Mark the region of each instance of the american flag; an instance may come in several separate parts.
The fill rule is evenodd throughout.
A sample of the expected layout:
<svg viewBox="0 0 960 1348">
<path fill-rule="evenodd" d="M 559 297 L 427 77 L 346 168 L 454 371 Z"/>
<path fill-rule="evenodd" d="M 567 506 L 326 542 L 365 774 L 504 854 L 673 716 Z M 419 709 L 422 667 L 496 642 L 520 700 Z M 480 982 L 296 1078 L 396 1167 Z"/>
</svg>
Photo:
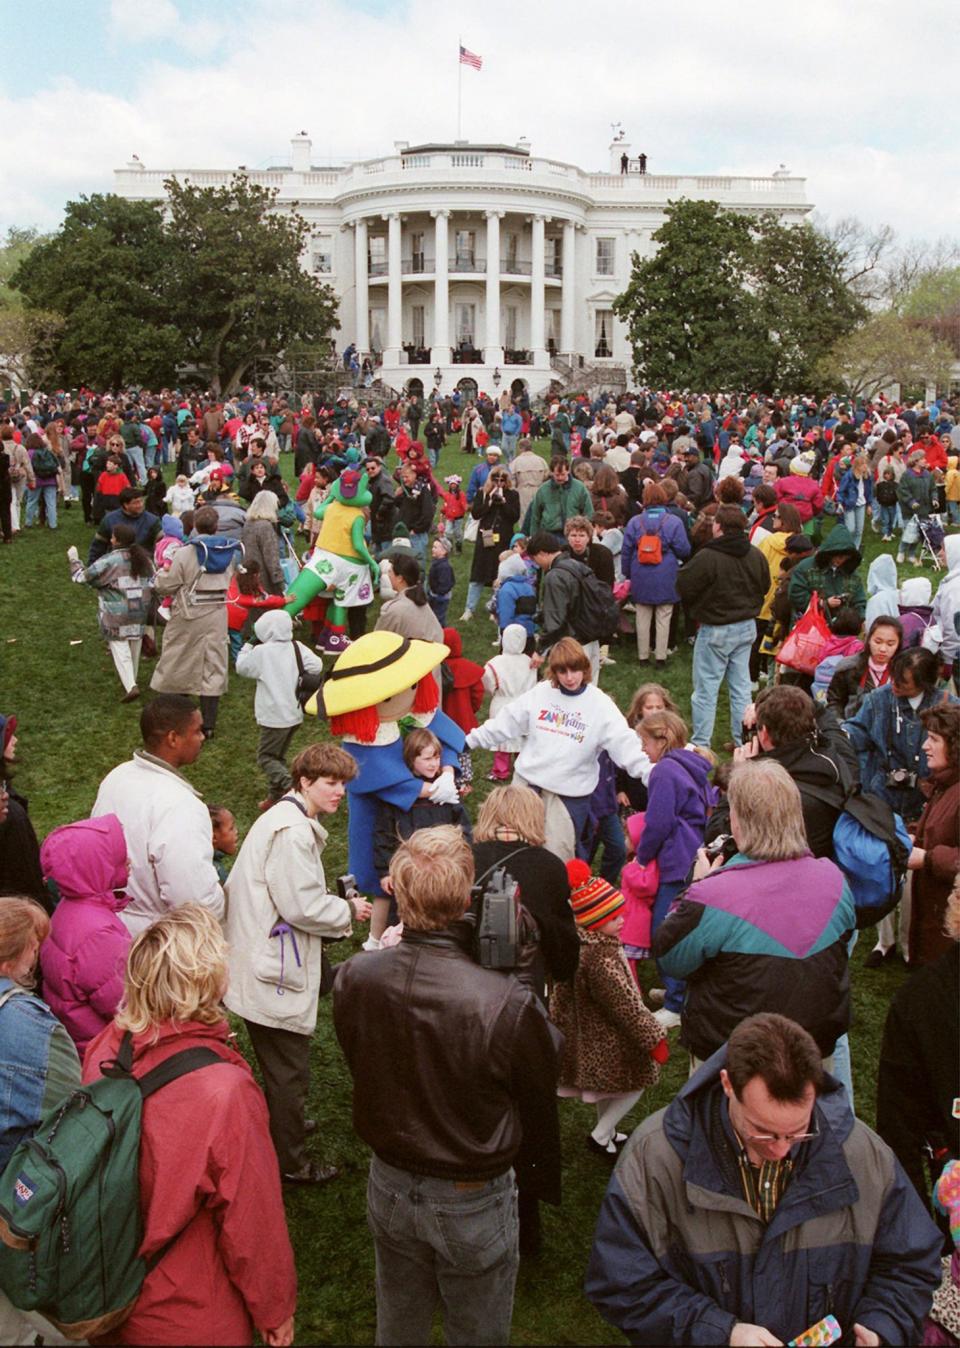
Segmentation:
<svg viewBox="0 0 960 1348">
<path fill-rule="evenodd" d="M 468 50 L 461 45 L 459 49 L 460 55 L 460 64 L 465 64 L 479 71 L 482 66 L 482 58 L 478 55 Z"/>
</svg>

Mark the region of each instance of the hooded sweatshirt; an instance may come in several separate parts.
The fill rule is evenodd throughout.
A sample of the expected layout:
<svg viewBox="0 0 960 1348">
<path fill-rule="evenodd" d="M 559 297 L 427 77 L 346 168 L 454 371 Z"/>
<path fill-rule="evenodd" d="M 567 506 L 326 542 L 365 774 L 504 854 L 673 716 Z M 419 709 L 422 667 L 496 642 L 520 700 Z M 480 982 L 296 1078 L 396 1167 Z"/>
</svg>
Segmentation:
<svg viewBox="0 0 960 1348">
<path fill-rule="evenodd" d="M 875 619 L 880 616 L 888 616 L 899 617 L 899 601 L 898 582 L 895 559 L 890 553 L 883 553 L 874 559 L 868 570 L 866 588 L 868 597 L 865 616 L 865 625 L 868 632 Z"/>
<path fill-rule="evenodd" d="M 799 562 L 790 575 L 789 596 L 795 622 L 806 610 L 813 592 L 817 592 L 828 623 L 838 610 L 828 606 L 826 602 L 830 597 L 843 596 L 843 606 L 854 607 L 863 617 L 866 609 L 866 596 L 862 581 L 857 570 L 861 563 L 862 556 L 849 532 L 843 524 L 836 524 L 814 555 Z M 837 566 L 833 565 L 832 558 L 845 553 L 845 560 Z"/>
<path fill-rule="evenodd" d="M 687 614 L 700 623 L 713 626 L 728 625 L 756 618 L 760 612 L 770 585 L 770 573 L 767 561 L 759 550 L 751 545 L 744 531 L 713 539 L 702 547 L 681 568 L 676 579 L 677 589 Z"/>
<path fill-rule="evenodd" d="M 960 656 L 960 535 L 946 536 L 944 547 L 948 571 L 940 583 L 932 607 L 932 624 L 940 633 L 940 657 L 946 663 L 956 661 Z"/>
<path fill-rule="evenodd" d="M 123 972 L 131 939 L 128 929 L 117 915 L 129 902 L 125 889 L 128 877 L 127 847 L 121 822 L 114 813 L 60 827 L 48 835 L 40 851 L 44 877 L 55 882 L 61 899 L 53 914 L 49 938 L 42 944 L 40 956 L 46 1002 L 70 1034 L 81 1057 L 88 1043 L 110 1023 L 123 994 Z"/>
<path fill-rule="evenodd" d="M 530 659 L 525 653 L 527 637 L 527 630 L 519 621 L 506 625 L 501 634 L 502 653 L 486 663 L 483 673 L 483 687 L 491 696 L 488 713 L 491 718 L 497 715 L 502 708 L 534 687 L 537 681 L 536 670 L 531 666 Z M 501 752 L 513 753 L 519 751 L 522 742 L 518 739 L 504 742 L 500 747 Z"/>
<path fill-rule="evenodd" d="M 253 626 L 259 645 L 244 644 L 237 657 L 236 668 L 238 675 L 256 679 L 255 716 L 258 725 L 267 728 L 291 728 L 302 724 L 303 713 L 296 697 L 296 686 L 299 673 L 294 649 L 292 617 L 284 611 L 271 611 L 262 615 Z M 302 643 L 297 643 L 305 671 L 315 674 L 322 673 L 322 661 Z"/>
<path fill-rule="evenodd" d="M 476 714 L 483 700 L 483 668 L 478 664 L 462 656 L 462 642 L 460 634 L 454 627 L 443 628 L 443 640 L 451 652 L 443 664 L 442 687 L 442 710 L 466 733 L 475 728 L 477 724 Z"/>
<path fill-rule="evenodd" d="M 669 750 L 654 766 L 648 778 L 648 802 L 643 833 L 636 850 L 636 861 L 642 865 L 657 859 L 661 882 L 680 881 L 685 877 L 701 843 L 710 808 L 715 803 L 716 793 L 707 780 L 712 766 L 704 757 L 688 749 Z"/>
</svg>

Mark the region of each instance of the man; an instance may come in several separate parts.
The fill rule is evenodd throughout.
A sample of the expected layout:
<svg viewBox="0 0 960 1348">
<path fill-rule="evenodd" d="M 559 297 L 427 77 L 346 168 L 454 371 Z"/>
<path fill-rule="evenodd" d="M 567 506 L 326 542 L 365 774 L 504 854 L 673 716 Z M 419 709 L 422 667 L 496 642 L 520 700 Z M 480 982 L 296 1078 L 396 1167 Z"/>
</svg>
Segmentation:
<svg viewBox="0 0 960 1348">
<path fill-rule="evenodd" d="M 469 479 L 466 494 L 468 505 L 472 503 L 477 494 L 481 492 L 492 469 L 499 465 L 502 455 L 500 447 L 494 444 L 490 444 L 484 449 L 485 459 L 474 466 Z"/>
<path fill-rule="evenodd" d="M 132 527 L 135 535 L 134 542 L 147 550 L 152 558 L 154 546 L 161 533 L 161 522 L 158 517 L 145 509 L 145 492 L 137 487 L 128 487 L 119 492 L 119 507 L 105 514 L 90 544 L 87 565 L 91 565 L 110 551 L 112 533 L 115 526 L 121 523 Z"/>
<path fill-rule="evenodd" d="M 205 461 L 208 446 L 196 424 L 191 424 L 186 427 L 185 436 L 182 431 L 177 431 L 181 442 L 177 460 L 177 472 L 192 476 L 197 469 L 199 464 Z"/>
<path fill-rule="evenodd" d="M 571 477 L 568 458 L 561 454 L 554 454 L 550 460 L 549 477 L 535 493 L 523 523 L 523 532 L 530 535 L 543 531 L 548 531 L 562 537 L 566 520 L 577 515 L 592 518 L 593 504 L 589 491 L 581 481 Z"/>
<path fill-rule="evenodd" d="M 851 1113 L 842 1090 L 823 1069 L 817 1044 L 801 1027 L 779 1015 L 762 1014 L 744 1020 L 669 1106 L 641 1124 L 623 1153 L 601 1209 L 586 1281 L 586 1293 L 604 1317 L 636 1344 L 776 1345 L 786 1342 L 831 1312 L 857 1348 L 921 1342 L 923 1320 L 940 1279 L 940 1235 L 889 1148 Z"/>
<path fill-rule="evenodd" d="M 517 451 L 518 441 L 522 428 L 522 419 L 512 401 L 501 415 L 501 444 L 506 464 L 509 466 L 512 462 Z"/>
<path fill-rule="evenodd" d="M 770 761 L 782 764 L 798 788 L 807 839 L 813 856 L 833 858 L 833 831 L 851 785 L 859 780 L 859 765 L 856 752 L 830 712 L 819 715 L 811 696 L 795 685 L 782 684 L 762 691 L 745 715 L 746 727 L 756 729 L 753 737 L 734 752 L 734 762 Z M 706 830 L 707 841 L 730 831 L 729 799 L 723 799 L 712 814 Z"/>
<path fill-rule="evenodd" d="M 131 900 L 120 916 L 134 936 L 175 906 L 194 902 L 208 908 L 218 919 L 224 916 L 224 897 L 213 862 L 212 833 L 207 805 L 179 770 L 195 762 L 204 744 L 201 713 L 189 697 L 167 694 L 156 697 L 144 707 L 139 721 L 143 748 L 103 778 L 91 815 L 116 814 L 123 825 L 131 866 L 127 887 Z"/>
<path fill-rule="evenodd" d="M 395 498 L 397 512 L 396 519 L 409 530 L 411 547 L 422 568 L 427 568 L 427 540 L 434 516 L 436 502 L 427 485 L 419 478 L 415 468 L 408 463 L 402 466 L 399 472 L 400 489 Z"/>
<path fill-rule="evenodd" d="M 548 478 L 549 474 L 548 466 L 544 458 L 532 450 L 530 438 L 524 438 L 518 445 L 519 451 L 511 466 L 514 484 L 518 493 L 520 505 L 520 519 L 523 520 L 538 490 Z"/>
<path fill-rule="evenodd" d="M 563 637 L 570 636 L 580 641 L 591 665 L 592 682 L 597 683 L 600 669 L 600 645 L 598 640 L 583 640 L 576 626 L 576 618 L 581 599 L 581 588 L 586 577 L 593 574 L 589 565 L 570 556 L 553 533 L 541 531 L 532 536 L 528 543 L 527 554 L 542 573 L 539 589 L 540 609 L 538 620 L 537 652 L 532 658 L 538 665 L 546 658 L 553 645 Z"/>
<path fill-rule="evenodd" d="M 720 686 L 726 676 L 730 705 L 731 735 L 736 744 L 742 743 L 742 719 L 750 700 L 749 655 L 756 633 L 756 621 L 770 584 L 768 563 L 762 553 L 750 544 L 746 534 L 747 519 L 738 505 L 719 506 L 712 527 L 712 538 L 678 572 L 677 585 L 688 619 L 699 622 L 693 657 L 693 744 L 709 748 L 712 739 Z"/>
<path fill-rule="evenodd" d="M 369 523 L 373 554 L 377 559 L 390 544 L 396 515 L 395 488 L 393 481 L 383 470 L 383 463 L 379 457 L 369 456 L 365 461 L 364 467 L 366 472 L 371 499 Z"/>
<path fill-rule="evenodd" d="M 818 594 L 821 608 L 828 623 L 831 623 L 841 608 L 853 607 L 863 619 L 866 611 L 866 595 L 862 580 L 857 570 L 861 562 L 861 555 L 845 525 L 836 523 L 827 538 L 819 547 L 814 555 L 799 562 L 791 573 L 788 591 L 794 622 L 804 613 L 815 590 Z"/>
<path fill-rule="evenodd" d="M 712 498 L 713 490 L 713 477 L 708 466 L 702 461 L 700 452 L 695 445 L 689 445 L 684 452 L 685 478 L 684 493 L 699 512 Z"/>
<path fill-rule="evenodd" d="M 443 1309 L 445 1341 L 450 1344 L 507 1344 L 519 1254 L 514 1164 L 522 1138 L 551 1107 L 558 1076 L 558 1053 L 534 995 L 509 975 L 480 968 L 467 953 L 462 917 L 468 906 L 475 872 L 472 854 L 459 829 L 449 825 L 416 831 L 396 852 L 388 869 L 404 930 L 399 945 L 342 964 L 334 989 L 334 1025 L 353 1080 L 354 1130 L 373 1151 L 368 1188 L 368 1216 L 376 1251 L 377 1343 L 428 1343 L 437 1300 Z"/>
</svg>

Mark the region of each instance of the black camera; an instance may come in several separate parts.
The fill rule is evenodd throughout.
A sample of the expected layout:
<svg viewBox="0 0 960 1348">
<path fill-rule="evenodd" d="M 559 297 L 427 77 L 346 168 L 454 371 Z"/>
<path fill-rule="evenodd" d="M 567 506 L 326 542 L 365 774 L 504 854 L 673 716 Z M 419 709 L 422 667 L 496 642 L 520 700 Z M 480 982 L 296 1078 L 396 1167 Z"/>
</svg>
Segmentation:
<svg viewBox="0 0 960 1348">
<path fill-rule="evenodd" d="M 725 865 L 737 852 L 737 844 L 731 834 L 720 834 L 705 846 L 704 850 L 711 863 L 720 855 Z"/>
<path fill-rule="evenodd" d="M 503 866 L 493 870 L 489 877 L 472 887 L 470 907 L 464 919 L 473 926 L 471 945 L 473 957 L 481 967 L 496 970 L 514 970 L 520 963 L 522 939 L 519 887 L 515 879 Z"/>
<path fill-rule="evenodd" d="M 336 880 L 337 892 L 339 896 L 345 900 L 350 900 L 359 897 L 355 875 L 349 873 L 339 876 Z"/>
<path fill-rule="evenodd" d="M 903 790 L 911 790 L 916 788 L 918 783 L 918 774 L 906 768 L 897 768 L 888 772 L 885 778 L 885 787 Z"/>
</svg>

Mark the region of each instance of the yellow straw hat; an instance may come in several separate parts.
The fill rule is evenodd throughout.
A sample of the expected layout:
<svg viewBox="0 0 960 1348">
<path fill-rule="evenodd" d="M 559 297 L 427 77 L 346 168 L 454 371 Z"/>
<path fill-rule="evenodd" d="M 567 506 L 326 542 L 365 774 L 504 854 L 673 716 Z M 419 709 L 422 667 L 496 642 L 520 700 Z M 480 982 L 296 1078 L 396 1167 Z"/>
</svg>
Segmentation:
<svg viewBox="0 0 960 1348">
<path fill-rule="evenodd" d="M 337 660 L 325 679 L 321 693 L 323 710 L 328 717 L 343 714 L 377 704 L 418 683 L 422 677 L 439 666 L 450 653 L 445 644 L 405 638 L 394 632 L 375 631 L 358 638 Z"/>
</svg>

